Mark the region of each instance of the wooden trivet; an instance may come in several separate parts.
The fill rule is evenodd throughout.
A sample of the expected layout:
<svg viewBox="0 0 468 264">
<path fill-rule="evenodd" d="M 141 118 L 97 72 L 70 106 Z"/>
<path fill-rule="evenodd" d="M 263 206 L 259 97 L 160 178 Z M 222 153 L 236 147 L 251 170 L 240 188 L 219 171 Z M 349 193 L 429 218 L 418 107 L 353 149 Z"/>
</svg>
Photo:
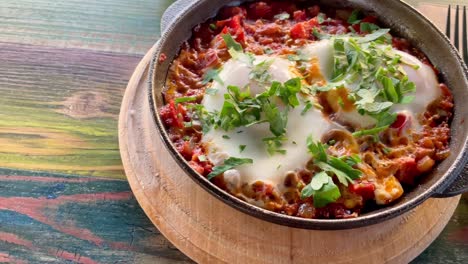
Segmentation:
<svg viewBox="0 0 468 264">
<path fill-rule="evenodd" d="M 127 177 L 138 202 L 151 220 L 164 235 L 180 250 L 195 261 L 201 263 L 370 263 L 407 263 L 421 253 L 440 233 L 451 217 L 461 197 L 446 199 L 430 199 L 415 209 L 397 218 L 372 226 L 356 229 L 336 231 L 320 231 L 296 229 L 269 223 L 245 214 L 223 203 L 198 186 L 192 179 L 181 170 L 161 141 L 149 108 L 147 74 L 153 48 L 146 55 L 136 69 L 127 87 L 120 114 L 119 127 L 120 150 Z"/>
</svg>

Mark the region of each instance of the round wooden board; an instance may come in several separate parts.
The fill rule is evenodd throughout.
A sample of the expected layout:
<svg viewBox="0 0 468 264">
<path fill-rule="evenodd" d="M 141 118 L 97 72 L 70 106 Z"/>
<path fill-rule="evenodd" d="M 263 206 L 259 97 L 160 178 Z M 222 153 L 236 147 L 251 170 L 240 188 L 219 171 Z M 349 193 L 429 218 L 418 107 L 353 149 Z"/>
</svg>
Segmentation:
<svg viewBox="0 0 468 264">
<path fill-rule="evenodd" d="M 153 50 L 150 50 L 137 67 L 128 85 L 122 105 L 119 123 L 119 136 L 121 156 L 130 185 L 138 201 L 150 219 L 165 236 L 180 250 L 195 261 L 201 263 L 387 263 L 407 263 L 423 251 L 440 233 L 451 217 L 461 197 L 446 199 L 430 199 L 416 209 L 397 218 L 375 225 L 363 228 L 337 231 L 322 231 L 295 229 L 266 222 L 242 213 L 218 200 L 200 187 L 181 170 L 168 152 L 159 136 L 150 111 L 147 93 L 147 72 Z"/>
</svg>

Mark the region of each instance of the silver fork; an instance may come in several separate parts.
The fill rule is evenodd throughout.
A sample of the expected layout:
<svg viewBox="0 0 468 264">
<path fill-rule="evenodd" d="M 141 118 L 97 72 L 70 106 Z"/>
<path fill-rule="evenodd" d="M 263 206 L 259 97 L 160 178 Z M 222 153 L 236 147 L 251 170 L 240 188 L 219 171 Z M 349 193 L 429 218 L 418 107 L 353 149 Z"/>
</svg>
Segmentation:
<svg viewBox="0 0 468 264">
<path fill-rule="evenodd" d="M 455 46 L 460 52 L 466 64 L 468 64 L 468 46 L 467 19 L 467 15 L 466 6 L 463 6 L 463 20 L 464 21 L 460 22 L 460 14 L 461 10 L 459 5 L 457 5 L 456 8 L 455 21 L 454 38 L 453 42 Z M 451 14 L 452 8 L 450 4 L 448 10 L 446 34 L 449 39 L 451 39 Z M 462 24 L 462 32 L 460 35 L 460 24 Z M 460 50 L 460 37 L 462 44 L 462 50 Z"/>
</svg>

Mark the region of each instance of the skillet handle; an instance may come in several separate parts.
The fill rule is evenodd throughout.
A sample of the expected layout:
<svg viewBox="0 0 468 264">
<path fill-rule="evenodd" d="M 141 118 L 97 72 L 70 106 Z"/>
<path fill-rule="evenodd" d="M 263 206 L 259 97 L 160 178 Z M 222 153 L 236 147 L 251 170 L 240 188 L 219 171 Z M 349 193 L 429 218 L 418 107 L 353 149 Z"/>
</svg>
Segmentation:
<svg viewBox="0 0 468 264">
<path fill-rule="evenodd" d="M 466 166 L 464 168 L 458 177 L 451 185 L 444 190 L 439 191 L 433 194 L 433 197 L 440 198 L 446 198 L 456 196 L 463 193 L 468 192 L 468 165 L 464 165 Z"/>
<path fill-rule="evenodd" d="M 163 14 L 161 20 L 160 24 L 161 26 L 161 34 L 163 34 L 166 29 L 178 18 L 180 13 L 190 6 L 193 2 L 196 2 L 193 0 L 177 0 L 168 7 Z"/>
</svg>

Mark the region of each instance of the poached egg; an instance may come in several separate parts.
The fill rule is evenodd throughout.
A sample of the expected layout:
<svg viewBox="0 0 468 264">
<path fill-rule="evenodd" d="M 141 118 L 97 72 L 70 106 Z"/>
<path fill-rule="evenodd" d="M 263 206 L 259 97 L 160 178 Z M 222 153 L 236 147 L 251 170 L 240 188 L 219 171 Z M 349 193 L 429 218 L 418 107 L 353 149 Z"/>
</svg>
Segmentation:
<svg viewBox="0 0 468 264">
<path fill-rule="evenodd" d="M 432 68 L 412 55 L 402 51 L 392 49 L 389 53 L 401 56 L 401 61 L 400 65 L 408 76 L 409 80 L 414 83 L 416 87 L 416 91 L 407 95 L 416 97 L 410 104 L 395 104 L 390 108 L 391 112 L 400 113 L 412 119 L 411 126 L 416 131 L 421 130 L 421 126 L 417 118 L 424 113 L 428 105 L 437 99 L 442 95 L 437 77 Z M 319 69 L 320 73 L 328 82 L 331 81 L 333 72 L 334 54 L 333 41 L 325 39 L 308 45 L 302 49 L 302 53 L 310 57 L 319 61 Z M 367 115 L 360 115 L 356 109 L 343 109 L 338 103 L 338 94 L 332 91 L 327 93 L 327 100 L 334 112 L 334 119 L 340 123 L 350 125 L 356 129 L 364 129 L 373 127 L 376 123 L 375 119 Z M 348 84 L 348 89 L 354 88 L 358 83 Z"/>
<path fill-rule="evenodd" d="M 326 118 L 320 111 L 313 108 L 302 114 L 307 100 L 314 101 L 314 98 L 298 94 L 300 106 L 290 109 L 288 113 L 288 119 L 285 136 L 288 140 L 283 142 L 281 149 L 286 151 L 285 155 L 280 154 L 270 155 L 267 150 L 267 145 L 261 140 L 272 136 L 268 122 L 247 127 L 243 127 L 228 131 L 220 129 L 212 129 L 204 135 L 202 141 L 206 147 L 207 156 L 214 165 L 221 165 L 228 157 L 249 158 L 253 159 L 253 164 L 246 164 L 224 173 L 225 181 L 238 186 L 239 183 L 252 183 L 259 180 L 278 186 L 284 181 L 284 177 L 288 172 L 303 168 L 310 159 L 306 141 L 308 136 L 312 135 L 315 140 L 320 140 L 324 133 L 338 126 Z M 219 76 L 223 83 L 213 81 L 212 88 L 218 90 L 215 95 L 205 95 L 202 105 L 209 111 L 220 110 L 224 102 L 224 96 L 227 92 L 227 85 L 236 85 L 243 91 L 249 87 L 253 97 L 254 96 L 265 91 L 271 86 L 259 83 L 249 77 L 252 65 L 239 60 L 231 59 L 224 64 Z M 294 69 L 295 64 L 284 58 L 269 56 L 254 56 L 253 66 L 268 60 L 271 62 L 268 72 L 273 80 L 283 83 L 291 79 L 298 77 Z M 242 151 L 240 145 L 246 146 Z"/>
</svg>

